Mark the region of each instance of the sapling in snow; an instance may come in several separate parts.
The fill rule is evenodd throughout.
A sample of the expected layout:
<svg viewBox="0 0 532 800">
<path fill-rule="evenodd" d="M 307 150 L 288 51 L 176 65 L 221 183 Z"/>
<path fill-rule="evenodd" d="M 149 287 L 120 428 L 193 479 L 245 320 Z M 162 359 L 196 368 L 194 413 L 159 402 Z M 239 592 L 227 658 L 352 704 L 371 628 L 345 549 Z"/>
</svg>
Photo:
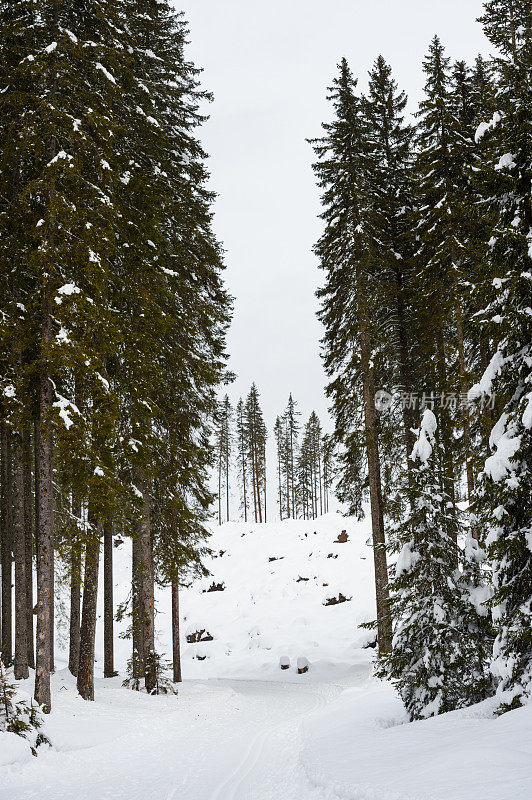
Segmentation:
<svg viewBox="0 0 532 800">
<path fill-rule="evenodd" d="M 12 733 L 27 739 L 33 755 L 37 755 L 37 748 L 43 744 L 49 744 L 49 740 L 41 730 L 42 722 L 41 708 L 30 699 L 26 699 L 18 690 L 12 679 L 12 675 L 0 658 L 0 732 Z"/>
</svg>

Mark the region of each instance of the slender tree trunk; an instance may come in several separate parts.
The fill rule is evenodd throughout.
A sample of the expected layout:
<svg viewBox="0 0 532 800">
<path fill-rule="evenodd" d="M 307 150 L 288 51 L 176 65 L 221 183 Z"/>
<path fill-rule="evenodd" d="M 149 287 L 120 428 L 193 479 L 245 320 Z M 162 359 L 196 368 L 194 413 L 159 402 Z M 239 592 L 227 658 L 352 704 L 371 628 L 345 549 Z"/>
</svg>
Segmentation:
<svg viewBox="0 0 532 800">
<path fill-rule="evenodd" d="M 294 452 L 293 431 L 293 427 L 290 423 L 290 468 L 291 490 L 292 511 L 292 515 L 295 520 L 296 517 L 295 489 L 294 472 Z"/>
<path fill-rule="evenodd" d="M 23 470 L 24 516 L 25 558 L 26 582 L 26 618 L 27 652 L 28 664 L 31 668 L 35 668 L 33 619 L 33 524 L 32 471 L 32 461 L 31 432 L 29 424 L 25 422 L 23 430 L 22 446 Z"/>
<path fill-rule="evenodd" d="M 173 682 L 178 683 L 182 681 L 181 659 L 180 652 L 180 631 L 179 608 L 179 586 L 177 577 L 172 583 L 172 629 L 173 673 Z"/>
<path fill-rule="evenodd" d="M 140 569 L 142 585 L 141 598 L 141 612 L 145 668 L 144 669 L 145 687 L 148 694 L 156 691 L 157 677 L 155 659 L 154 594 L 153 547 L 152 540 L 149 484 L 143 479 L 140 484 L 144 500 L 142 508 L 140 524 Z"/>
<path fill-rule="evenodd" d="M 281 456 L 279 451 L 278 456 L 278 480 L 279 496 L 279 500 L 280 520 L 283 521 L 283 516 L 282 493 L 281 470 Z"/>
<path fill-rule="evenodd" d="M 264 488 L 263 492 L 264 500 L 264 522 L 267 523 L 267 482 L 266 459 L 266 451 L 264 448 L 263 460 L 264 458 L 264 472 L 263 476 L 264 482 Z"/>
<path fill-rule="evenodd" d="M 89 521 L 91 529 L 88 533 L 89 537 L 85 549 L 85 559 L 83 589 L 83 599 L 80 638 L 80 649 L 77 679 L 77 689 L 82 698 L 90 701 L 94 701 L 94 670 L 98 583 L 100 547 L 100 537 L 96 522 L 93 516 L 89 514 Z"/>
<path fill-rule="evenodd" d="M 35 699 L 48 713 L 51 709 L 50 672 L 51 668 L 53 637 L 54 571 L 54 507 L 53 484 L 53 448 L 52 425 L 50 417 L 53 399 L 51 382 L 46 359 L 46 351 L 52 336 L 51 318 L 47 299 L 43 296 L 42 323 L 42 347 L 44 352 L 41 365 L 38 452 L 38 463 L 39 532 L 37 540 L 37 622 L 36 655 Z"/>
<path fill-rule="evenodd" d="M 2 527 L 1 532 L 2 596 L 2 617 L 1 644 L 2 660 L 7 665 L 12 662 L 12 517 L 10 433 L 6 424 L 2 422 L 1 427 L 1 523 Z"/>
<path fill-rule="evenodd" d="M 243 478 L 243 490 L 244 512 L 244 521 L 247 522 L 247 506 L 246 483 L 246 464 L 245 460 L 244 451 L 243 452 L 242 462 Z"/>
<path fill-rule="evenodd" d="M 107 521 L 104 526 L 104 677 L 108 678 L 112 677 L 116 674 L 114 668 L 114 652 L 113 629 L 114 616 L 113 593 L 113 527 L 111 521 Z"/>
<path fill-rule="evenodd" d="M 22 455 L 22 443 L 20 435 L 16 433 L 13 437 L 13 536 L 15 563 L 15 644 L 14 675 L 17 680 L 29 678 L 27 643 L 27 603 L 26 562 L 25 539 L 24 501 Z"/>
<path fill-rule="evenodd" d="M 388 575 L 382 499 L 380 465 L 376 411 L 375 404 L 375 386 L 373 369 L 371 365 L 371 348 L 365 298 L 359 287 L 359 309 L 360 339 L 366 446 L 368 465 L 375 577 L 379 653 L 382 655 L 391 652 L 392 635 L 388 583 Z"/>
<path fill-rule="evenodd" d="M 218 468 L 218 524 L 220 525 L 222 524 L 221 499 L 222 474 L 222 453 L 220 448 Z"/>
<path fill-rule="evenodd" d="M 229 488 L 229 469 L 230 461 L 229 456 L 229 452 L 227 449 L 226 454 L 225 468 L 226 472 L 226 513 L 227 521 L 229 521 L 230 515 L 230 511 Z"/>
<path fill-rule="evenodd" d="M 407 470 L 411 471 L 412 465 L 410 457 L 415 441 L 415 435 L 413 431 L 415 427 L 414 411 L 412 405 L 409 401 L 413 391 L 410 368 L 406 315 L 402 293 L 402 277 L 397 271 L 395 275 L 396 289 L 396 315 L 397 319 L 396 328 L 398 347 L 397 355 L 400 379 L 405 397 L 402 407 L 403 428 Z"/>
<path fill-rule="evenodd" d="M 443 408 L 440 415 L 440 424 L 442 451 L 443 451 L 442 477 L 445 492 L 450 496 L 452 505 L 449 510 L 451 514 L 455 514 L 455 494 L 454 471 L 454 453 L 455 449 L 451 421 L 448 413 Z M 445 392 L 448 385 L 445 346 L 443 331 L 441 325 L 438 332 L 437 353 L 437 362 L 438 378 L 441 392 Z M 457 544 L 456 533 L 450 534 Z"/>
<path fill-rule="evenodd" d="M 140 687 L 140 681 L 144 674 L 145 661 L 143 631 L 142 630 L 142 606 L 141 601 L 142 585 L 140 543 L 141 532 L 139 519 L 136 515 L 133 522 L 132 563 L 132 676 L 137 691 Z"/>
<path fill-rule="evenodd" d="M 463 323 L 462 311 L 458 297 L 456 297 L 455 304 L 455 310 L 459 365 L 459 372 L 461 392 L 462 396 L 461 401 L 464 443 L 468 498 L 470 504 L 472 503 L 474 492 L 474 479 L 471 446 L 470 419 L 468 407 L 464 399 L 468 390 L 468 381 L 466 369 Z M 455 287 L 456 294 L 459 287 Z M 476 533 L 472 531 L 476 538 Z"/>
<path fill-rule="evenodd" d="M 70 608 L 69 631 L 69 670 L 73 676 L 78 676 L 80 645 L 81 605 L 80 601 L 81 587 L 81 556 L 82 550 L 80 538 L 81 530 L 81 518 L 82 510 L 81 503 L 77 494 L 73 492 L 72 501 L 72 514 L 76 519 L 76 531 L 71 549 L 70 582 Z"/>
</svg>

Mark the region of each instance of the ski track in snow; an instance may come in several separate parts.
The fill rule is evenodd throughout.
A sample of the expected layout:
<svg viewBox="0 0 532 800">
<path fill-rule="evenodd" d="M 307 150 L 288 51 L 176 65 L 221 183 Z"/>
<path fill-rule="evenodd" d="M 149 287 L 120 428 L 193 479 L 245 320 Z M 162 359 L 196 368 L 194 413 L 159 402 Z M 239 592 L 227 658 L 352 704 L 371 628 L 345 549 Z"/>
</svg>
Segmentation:
<svg viewBox="0 0 532 800">
<path fill-rule="evenodd" d="M 110 740 L 69 751 L 67 742 L 61 752 L 42 752 L 38 758 L 24 765 L 6 768 L 0 788 L 0 800 L 127 800 L 258 800 L 302 800 L 320 800 L 325 796 L 312 786 L 300 761 L 302 721 L 342 691 L 340 686 L 310 682 L 303 686 L 293 683 L 260 681 L 220 680 L 184 684 L 183 699 L 167 698 L 177 704 L 170 713 L 156 713 L 152 719 L 146 716 L 145 704 L 155 699 L 132 694 L 133 703 L 139 699 L 143 710 L 136 718 L 130 715 L 126 728 Z M 120 710 L 116 709 L 115 723 L 120 719 Z"/>
</svg>

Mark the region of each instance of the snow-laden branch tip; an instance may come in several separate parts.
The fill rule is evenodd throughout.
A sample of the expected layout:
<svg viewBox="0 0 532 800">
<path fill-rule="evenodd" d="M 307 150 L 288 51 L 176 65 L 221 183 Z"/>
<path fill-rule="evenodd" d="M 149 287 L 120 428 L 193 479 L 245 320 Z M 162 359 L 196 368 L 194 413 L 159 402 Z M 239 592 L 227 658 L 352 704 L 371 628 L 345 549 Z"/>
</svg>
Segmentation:
<svg viewBox="0 0 532 800">
<path fill-rule="evenodd" d="M 419 461 L 425 464 L 432 455 L 435 434 L 437 427 L 437 423 L 436 418 L 432 410 L 427 408 L 423 414 L 417 440 L 412 450 L 410 457 L 412 461 Z"/>
<path fill-rule="evenodd" d="M 95 66 L 98 70 L 102 72 L 108 80 L 114 84 L 116 84 L 116 80 L 112 74 L 99 62 L 97 62 Z"/>
<path fill-rule="evenodd" d="M 480 381 L 471 388 L 468 393 L 468 397 L 469 401 L 473 402 L 484 396 L 491 397 L 493 390 L 493 383 L 500 373 L 505 363 L 505 359 L 501 351 L 497 350 L 491 359 Z"/>
<path fill-rule="evenodd" d="M 80 412 L 76 405 L 71 401 L 57 393 L 57 390 L 55 393 L 58 399 L 52 406 L 58 410 L 59 415 L 63 421 L 67 430 L 74 424 L 71 416 L 72 411 L 80 416 Z"/>
<path fill-rule="evenodd" d="M 484 122 L 480 123 L 476 130 L 475 135 L 475 142 L 479 142 L 482 137 L 490 130 L 494 128 L 502 119 L 500 112 L 494 112 L 492 119 L 488 122 Z"/>
<path fill-rule="evenodd" d="M 68 154 L 63 150 L 61 150 L 49 163 L 48 161 L 47 167 L 49 167 L 61 160 L 66 160 L 72 163 L 73 156 Z"/>
</svg>

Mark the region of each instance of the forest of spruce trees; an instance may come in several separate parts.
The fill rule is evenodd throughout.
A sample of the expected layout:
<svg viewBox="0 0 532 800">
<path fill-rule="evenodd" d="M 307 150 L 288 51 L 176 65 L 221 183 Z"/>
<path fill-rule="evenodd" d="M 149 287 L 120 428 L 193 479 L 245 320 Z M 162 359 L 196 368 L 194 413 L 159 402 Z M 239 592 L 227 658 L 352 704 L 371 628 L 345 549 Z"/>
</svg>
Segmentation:
<svg viewBox="0 0 532 800">
<path fill-rule="evenodd" d="M 488 0 L 480 21 L 497 57 L 452 63 L 436 35 L 423 62 L 425 92 L 412 124 L 405 117 L 407 98 L 382 55 L 372 65 L 366 94 L 361 94 L 345 58 L 329 92 L 333 120 L 323 125 L 323 137 L 311 141 L 316 157 L 314 168 L 322 199 L 323 234 L 314 248 L 325 275 L 319 315 L 325 330 L 323 345 L 340 467 L 338 496 L 358 515 L 367 496 L 370 503 L 376 583 L 379 672 L 394 681 L 413 720 L 474 703 L 497 690 L 501 711 L 517 707 L 532 695 L 532 113 L 532 11 L 529 0 Z"/>
<path fill-rule="evenodd" d="M 1 684 L 8 693 L 7 666 L 22 680 L 35 668 L 35 701 L 48 713 L 52 707 L 50 676 L 54 669 L 54 585 L 57 560 L 69 566 L 69 665 L 83 699 L 94 700 L 94 653 L 98 592 L 104 592 L 104 676 L 114 676 L 113 629 L 116 613 L 130 620 L 131 656 L 127 685 L 157 694 L 163 681 L 161 658 L 155 647 L 155 583 L 172 594 L 173 680 L 179 682 L 179 584 L 202 573 L 209 517 L 267 522 L 267 496 L 275 497 L 279 517 L 311 520 L 328 511 L 333 490 L 349 514 L 361 516 L 368 501 L 372 527 L 377 607 L 378 673 L 395 683 L 412 720 L 467 706 L 497 692 L 501 713 L 532 697 L 532 17 L 530 0 L 486 0 L 481 24 L 497 56 L 452 63 L 435 35 L 423 64 L 425 94 L 412 121 L 406 114 L 407 99 L 382 55 L 372 65 L 367 92 L 362 94 L 345 58 L 328 93 L 332 115 L 313 144 L 324 231 L 314 249 L 325 276 L 319 295 L 323 356 L 335 433 L 327 436 L 315 411 L 303 425 L 292 394 L 273 427 L 278 462 L 266 473 L 267 431 L 256 385 L 234 406 L 218 390 L 227 381 L 225 339 L 233 303 L 223 285 L 222 250 L 213 233 L 206 156 L 197 136 L 207 95 L 184 51 L 187 26 L 168 0 L 12 0 L 0 3 L 0 384 Z M 117 610 L 113 601 L 113 541 L 130 536 L 133 555 L 129 603 Z"/>
<path fill-rule="evenodd" d="M 239 503 L 235 518 L 257 522 L 267 522 L 267 468 L 266 447 L 268 433 L 260 403 L 258 388 L 253 384 L 245 401 L 241 397 L 233 410 L 228 394 L 219 402 L 215 420 L 215 438 L 218 484 L 218 523 L 230 521 L 233 517 L 232 496 L 233 478 L 236 474 L 237 491 Z M 334 459 L 332 438 L 322 432 L 322 427 L 316 412 L 312 412 L 306 424 L 301 428 L 296 402 L 290 393 L 286 409 L 276 418 L 273 430 L 276 446 L 276 502 L 280 519 L 296 518 L 313 519 L 329 511 L 329 497 L 334 476 Z"/>
<path fill-rule="evenodd" d="M 28 677 L 28 667 L 35 667 L 35 701 L 50 710 L 50 673 L 54 668 L 54 559 L 69 563 L 71 588 L 69 662 L 82 698 L 94 697 L 94 651 L 98 584 L 104 591 L 105 675 L 113 675 L 113 537 L 124 534 L 134 539 L 130 607 L 132 649 L 131 680 L 157 692 L 159 666 L 154 644 L 154 582 L 172 586 L 175 637 L 178 629 L 178 581 L 187 573 L 200 571 L 206 521 L 213 498 L 208 488 L 211 463 L 210 429 L 218 385 L 225 371 L 225 335 L 232 303 L 223 286 L 221 250 L 211 230 L 211 194 L 206 187 L 205 155 L 196 136 L 205 95 L 198 82 L 198 70 L 184 58 L 185 25 L 170 3 L 129 0 L 14 1 L 0 3 L 1 82 L 0 211 L 2 268 L 0 276 L 2 660 L 13 664 L 15 678 Z M 99 554 L 103 544 L 104 580 L 99 580 Z M 179 679 L 178 648 L 174 647 L 174 678 Z M 34 598 L 31 575 L 35 565 L 37 578 Z M 14 566 L 14 603 L 12 608 L 12 562 Z M 33 640 L 34 603 L 37 635 Z"/>
</svg>

